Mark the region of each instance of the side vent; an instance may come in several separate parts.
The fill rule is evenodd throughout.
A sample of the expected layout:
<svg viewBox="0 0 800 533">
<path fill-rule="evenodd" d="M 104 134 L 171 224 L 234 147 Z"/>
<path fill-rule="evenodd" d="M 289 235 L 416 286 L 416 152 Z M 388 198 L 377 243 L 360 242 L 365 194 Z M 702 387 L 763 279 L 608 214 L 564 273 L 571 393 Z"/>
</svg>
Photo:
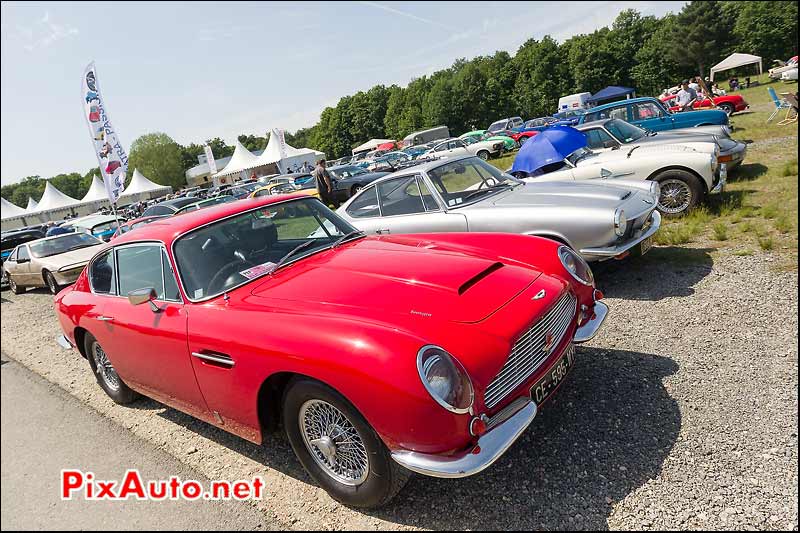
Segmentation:
<svg viewBox="0 0 800 533">
<path fill-rule="evenodd" d="M 504 266 L 502 262 L 496 262 L 484 270 L 465 282 L 459 287 L 458 292 L 459 295 L 463 295 L 467 290 L 492 273 L 498 270 Z"/>
</svg>

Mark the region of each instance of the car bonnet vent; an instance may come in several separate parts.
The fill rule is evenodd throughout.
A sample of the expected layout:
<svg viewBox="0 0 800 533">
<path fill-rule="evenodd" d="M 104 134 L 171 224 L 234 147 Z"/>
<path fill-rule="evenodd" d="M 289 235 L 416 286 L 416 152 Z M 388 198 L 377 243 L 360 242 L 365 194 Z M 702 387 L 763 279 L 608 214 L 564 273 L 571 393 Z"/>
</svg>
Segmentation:
<svg viewBox="0 0 800 533">
<path fill-rule="evenodd" d="M 459 287 L 458 292 L 459 295 L 463 295 L 467 290 L 492 273 L 498 270 L 504 266 L 502 262 L 496 262 L 491 265 L 468 280 Z"/>
</svg>

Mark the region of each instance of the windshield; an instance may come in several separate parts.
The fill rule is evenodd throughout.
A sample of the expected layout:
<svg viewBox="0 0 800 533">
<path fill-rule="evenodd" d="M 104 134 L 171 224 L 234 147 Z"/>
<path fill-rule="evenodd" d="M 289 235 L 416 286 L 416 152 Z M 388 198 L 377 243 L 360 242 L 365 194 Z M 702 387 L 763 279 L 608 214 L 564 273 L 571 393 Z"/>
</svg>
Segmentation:
<svg viewBox="0 0 800 533">
<path fill-rule="evenodd" d="M 441 195 L 448 207 L 456 208 L 478 199 L 490 196 L 500 191 L 521 183 L 517 179 L 476 157 L 472 157 L 448 163 L 429 171 L 428 173 L 434 185 Z"/>
<path fill-rule="evenodd" d="M 77 249 L 103 244 L 103 242 L 95 237 L 85 233 L 71 233 L 34 243 L 30 245 L 31 254 L 37 258 L 41 258 L 53 256 Z"/>
<path fill-rule="evenodd" d="M 210 298 L 272 272 L 285 257 L 285 262 L 291 262 L 331 247 L 339 238 L 357 230 L 317 200 L 312 198 L 303 198 L 272 204 L 222 220 L 194 231 L 178 239 L 174 245 L 175 257 L 181 279 L 188 296 L 194 300 Z M 289 254 L 300 246 L 304 247 L 295 253 Z"/>
<path fill-rule="evenodd" d="M 606 122 L 605 127 L 617 140 L 623 143 L 630 143 L 647 136 L 647 132 L 645 130 L 634 125 L 619 119 L 613 119 Z"/>
<path fill-rule="evenodd" d="M 495 122 L 489 126 L 488 131 L 490 132 L 494 132 L 499 131 L 505 129 L 506 124 L 508 120 L 502 120 Z"/>
<path fill-rule="evenodd" d="M 594 154 L 589 148 L 582 147 L 575 151 L 565 159 L 574 166 L 576 166 L 578 162 L 588 156 Z"/>
<path fill-rule="evenodd" d="M 367 173 L 364 169 L 354 166 L 346 166 L 333 169 L 329 169 L 329 173 L 336 179 L 343 179 L 349 177 Z"/>
</svg>

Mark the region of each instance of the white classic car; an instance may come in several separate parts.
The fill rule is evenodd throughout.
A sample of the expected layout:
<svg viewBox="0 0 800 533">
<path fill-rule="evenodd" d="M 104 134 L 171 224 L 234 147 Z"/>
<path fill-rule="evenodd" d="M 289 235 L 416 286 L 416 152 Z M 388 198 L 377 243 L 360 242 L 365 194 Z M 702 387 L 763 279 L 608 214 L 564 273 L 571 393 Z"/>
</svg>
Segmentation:
<svg viewBox="0 0 800 533">
<path fill-rule="evenodd" d="M 433 156 L 439 158 L 446 158 L 455 156 L 472 155 L 479 157 L 485 161 L 491 156 L 497 156 L 502 153 L 503 145 L 503 141 L 477 141 L 471 142 L 464 139 L 452 138 L 438 142 L 427 152 L 423 156 Z"/>
<path fill-rule="evenodd" d="M 528 182 L 585 180 L 595 179 L 612 181 L 616 179 L 635 180 L 650 180 L 660 183 L 659 211 L 669 216 L 683 215 L 697 205 L 706 195 L 722 192 L 727 176 L 726 165 L 718 163 L 718 153 L 698 150 L 682 145 L 645 145 L 639 144 L 599 153 L 584 147 L 573 152 L 564 160 L 546 166 L 533 174 L 518 172 L 512 173 L 518 178 Z"/>
</svg>

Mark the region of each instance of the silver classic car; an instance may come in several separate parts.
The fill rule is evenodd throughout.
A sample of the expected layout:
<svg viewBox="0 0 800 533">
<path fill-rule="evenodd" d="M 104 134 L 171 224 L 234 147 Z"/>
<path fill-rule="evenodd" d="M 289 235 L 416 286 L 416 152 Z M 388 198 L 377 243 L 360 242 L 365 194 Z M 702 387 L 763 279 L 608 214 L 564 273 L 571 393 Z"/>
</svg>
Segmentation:
<svg viewBox="0 0 800 533">
<path fill-rule="evenodd" d="M 337 212 L 355 226 L 368 233 L 391 234 L 443 232 L 510 232 L 548 237 L 568 245 L 578 252 L 589 262 L 646 253 L 652 245 L 652 237 L 660 227 L 661 217 L 656 208 L 660 185 L 653 182 L 630 182 L 618 180 L 612 184 L 559 182 L 525 183 L 476 157 L 469 156 L 445 159 L 402 170 L 375 181 L 341 206 Z"/>
</svg>

